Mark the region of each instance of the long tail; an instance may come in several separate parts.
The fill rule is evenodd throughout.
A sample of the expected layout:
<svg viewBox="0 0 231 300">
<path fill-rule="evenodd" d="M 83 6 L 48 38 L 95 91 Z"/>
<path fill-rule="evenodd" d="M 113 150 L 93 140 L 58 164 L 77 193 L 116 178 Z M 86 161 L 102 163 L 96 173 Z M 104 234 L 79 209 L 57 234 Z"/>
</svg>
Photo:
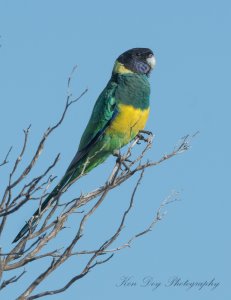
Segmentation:
<svg viewBox="0 0 231 300">
<path fill-rule="evenodd" d="M 69 182 L 70 178 L 70 176 L 64 176 L 62 180 L 60 182 L 52 191 L 44 201 L 39 209 L 37 209 L 31 218 L 26 223 L 24 226 L 17 235 L 13 241 L 13 243 L 15 243 L 28 233 L 31 228 L 33 230 L 34 225 L 37 223 L 39 216 L 46 208 L 47 206 L 52 204 L 55 200 L 57 195 L 64 189 L 65 185 Z"/>
<path fill-rule="evenodd" d="M 68 168 L 64 176 L 59 183 L 44 201 L 41 206 L 33 215 L 30 219 L 24 226 L 15 238 L 13 243 L 15 243 L 31 230 L 33 231 L 33 228 L 36 224 L 42 211 L 44 211 L 47 206 L 52 204 L 56 199 L 58 194 L 67 188 L 67 184 L 72 183 L 79 178 L 78 176 L 83 173 L 86 174 L 94 168 L 106 160 L 106 159 L 110 154 L 110 152 L 106 152 L 103 154 L 97 149 L 93 149 L 93 154 L 91 157 L 91 153 L 83 159 L 82 159 L 85 153 L 78 152 Z M 86 166 L 85 164 L 90 156 L 91 158 Z M 100 144 L 99 148 L 100 150 L 102 146 Z M 84 172 L 82 171 L 84 166 Z"/>
</svg>

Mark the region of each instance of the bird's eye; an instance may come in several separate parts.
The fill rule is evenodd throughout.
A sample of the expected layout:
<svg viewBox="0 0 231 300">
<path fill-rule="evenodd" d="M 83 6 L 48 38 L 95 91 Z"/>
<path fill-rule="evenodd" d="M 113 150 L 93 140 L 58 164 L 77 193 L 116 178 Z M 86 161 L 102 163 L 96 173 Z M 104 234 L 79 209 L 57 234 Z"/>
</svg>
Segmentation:
<svg viewBox="0 0 231 300">
<path fill-rule="evenodd" d="M 137 58 L 138 57 L 141 56 L 141 53 L 136 53 Z"/>
</svg>

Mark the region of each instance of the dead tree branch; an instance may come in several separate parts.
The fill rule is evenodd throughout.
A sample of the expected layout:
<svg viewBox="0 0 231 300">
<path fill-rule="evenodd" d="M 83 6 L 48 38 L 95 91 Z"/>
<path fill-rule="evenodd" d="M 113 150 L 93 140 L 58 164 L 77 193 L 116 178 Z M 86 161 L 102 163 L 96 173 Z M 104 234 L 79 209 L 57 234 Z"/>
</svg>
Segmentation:
<svg viewBox="0 0 231 300">
<path fill-rule="evenodd" d="M 138 231 L 125 242 L 119 245 L 115 245 L 124 228 L 127 221 L 127 217 L 131 212 L 135 202 L 135 196 L 146 169 L 160 164 L 171 158 L 188 150 L 194 135 L 184 137 L 173 150 L 154 161 L 150 161 L 145 158 L 153 143 L 153 133 L 144 130 L 133 140 L 123 154 L 118 154 L 115 164 L 105 184 L 94 190 L 68 200 L 65 204 L 60 203 L 62 195 L 66 193 L 71 183 L 67 186 L 66 190 L 59 193 L 54 202 L 49 204 L 46 210 L 40 212 L 36 220 L 36 225 L 29 224 L 29 233 L 20 240 L 14 246 L 8 247 L 9 251 L 0 252 L 0 278 L 5 277 L 6 272 L 10 272 L 24 268 L 29 269 L 31 265 L 44 259 L 51 258 L 48 267 L 44 266 L 43 272 L 34 276 L 28 284 L 26 289 L 18 296 L 17 300 L 30 299 L 35 299 L 64 292 L 73 284 L 85 276 L 94 268 L 109 261 L 117 252 L 129 247 L 140 237 L 150 232 L 155 225 L 163 218 L 164 214 L 163 210 L 172 200 L 176 195 L 172 195 L 163 201 L 149 224 L 142 231 Z M 7 223 L 13 222 L 14 213 L 19 210 L 31 200 L 37 200 L 39 208 L 47 195 L 49 187 L 55 177 L 50 174 L 59 161 L 60 153 L 56 156 L 52 163 L 40 174 L 30 179 L 30 174 L 41 155 L 47 140 L 51 133 L 57 129 L 62 123 L 70 106 L 79 100 L 86 93 L 87 89 L 78 97 L 74 98 L 70 91 L 71 82 L 76 67 L 74 67 L 68 79 L 67 86 L 68 92 L 64 109 L 60 118 L 54 126 L 48 128 L 41 139 L 35 152 L 27 166 L 20 173 L 18 166 L 22 163 L 28 143 L 30 125 L 24 132 L 24 139 L 21 150 L 13 165 L 12 169 L 9 174 L 9 179 L 0 202 L 0 235 L 4 233 Z M 109 193 L 135 175 L 137 172 L 139 176 L 134 188 L 127 208 L 121 216 L 116 229 L 109 237 L 105 238 L 102 244 L 91 249 L 79 249 L 79 241 L 87 237 L 85 228 L 88 221 L 107 198 Z M 45 280 L 71 257 L 77 260 L 83 255 L 89 256 L 88 260 L 82 269 L 72 277 L 60 288 L 33 294 L 39 286 Z M 81 213 L 76 229 L 70 240 L 65 242 L 61 249 L 52 249 L 48 247 L 51 243 L 66 227 L 67 220 L 75 213 Z M 18 276 L 12 276 L 8 279 L 2 279 L 0 290 L 12 284 L 16 284 L 22 280 L 26 270 L 22 270 Z M 7 164 L 10 149 L 0 166 Z M 134 147 L 139 150 L 138 156 L 133 154 Z"/>
<path fill-rule="evenodd" d="M 0 162 L 0 167 L 8 163 L 8 158 L 12 149 L 12 146 L 11 146 L 6 155 L 3 161 L 2 162 L 1 164 Z"/>
</svg>

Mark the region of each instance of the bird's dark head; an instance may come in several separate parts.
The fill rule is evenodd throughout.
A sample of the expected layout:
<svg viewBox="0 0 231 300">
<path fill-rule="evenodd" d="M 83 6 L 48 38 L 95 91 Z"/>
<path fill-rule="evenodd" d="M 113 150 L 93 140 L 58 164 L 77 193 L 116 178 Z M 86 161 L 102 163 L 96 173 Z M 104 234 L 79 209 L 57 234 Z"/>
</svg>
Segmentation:
<svg viewBox="0 0 231 300">
<path fill-rule="evenodd" d="M 114 66 L 113 73 L 131 73 L 144 74 L 148 75 L 153 68 L 154 68 L 156 61 L 153 53 L 151 49 L 145 48 L 133 48 L 121 54 L 117 59 Z"/>
</svg>

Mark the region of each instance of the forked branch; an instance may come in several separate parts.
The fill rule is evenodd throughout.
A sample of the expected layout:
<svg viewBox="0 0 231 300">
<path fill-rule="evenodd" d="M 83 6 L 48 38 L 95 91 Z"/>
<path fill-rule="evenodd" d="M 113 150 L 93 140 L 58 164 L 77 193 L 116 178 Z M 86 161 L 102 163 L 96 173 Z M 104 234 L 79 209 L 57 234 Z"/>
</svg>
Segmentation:
<svg viewBox="0 0 231 300">
<path fill-rule="evenodd" d="M 94 268 L 109 261 L 117 252 L 129 247 L 138 239 L 151 231 L 155 224 L 159 222 L 164 216 L 163 209 L 177 197 L 173 194 L 163 201 L 149 224 L 144 226 L 142 231 L 137 231 L 123 243 L 118 245 L 117 240 L 125 228 L 125 223 L 129 226 L 127 217 L 131 212 L 135 202 L 135 196 L 146 169 L 160 164 L 171 158 L 188 150 L 194 135 L 184 137 L 173 150 L 154 161 L 144 159 L 151 148 L 153 143 L 153 133 L 144 130 L 138 134 L 123 154 L 118 153 L 114 167 L 104 185 L 77 197 L 69 199 L 63 204 L 61 200 L 62 195 L 67 192 L 69 185 L 64 192 L 60 192 L 53 203 L 49 205 L 44 211 L 41 210 L 36 220 L 36 225 L 29 223 L 29 233 L 20 240 L 7 253 L 3 248 L 0 257 L 0 278 L 6 274 L 17 269 L 24 270 L 17 276 L 12 276 L 2 280 L 0 287 L 2 289 L 22 281 L 26 272 L 23 268 L 28 268 L 38 261 L 50 258 L 49 266 L 44 265 L 43 273 L 36 274 L 22 294 L 18 296 L 17 300 L 28 299 L 35 299 L 64 292 L 73 284 L 88 274 Z M 5 189 L 0 206 L 0 235 L 4 232 L 7 222 L 13 222 L 15 212 L 20 210 L 23 206 L 27 205 L 29 200 L 37 200 L 39 208 L 47 196 L 49 187 L 55 177 L 50 174 L 58 162 L 60 155 L 56 156 L 53 162 L 40 174 L 30 179 L 30 175 L 43 150 L 45 143 L 50 134 L 60 126 L 65 118 L 68 108 L 86 93 L 87 89 L 78 97 L 74 98 L 70 91 L 71 80 L 76 67 L 74 67 L 68 79 L 67 87 L 68 91 L 66 102 L 63 113 L 57 123 L 46 130 L 30 162 L 14 180 L 15 175 L 18 171 L 18 167 L 24 157 L 26 148 L 28 144 L 29 126 L 24 132 L 24 141 L 20 152 L 10 172 L 8 184 Z M 79 249 L 79 241 L 88 238 L 85 229 L 87 223 L 106 199 L 111 190 L 126 182 L 129 178 L 133 177 L 137 172 L 139 175 L 127 208 L 120 217 L 116 229 L 109 237 L 105 237 L 102 244 L 91 249 Z M 39 285 L 52 273 L 72 257 L 78 261 L 83 255 L 88 256 L 88 260 L 83 267 L 60 288 L 44 291 L 33 295 Z M 75 224 L 76 229 L 69 241 L 66 240 L 61 249 L 51 248 L 51 243 L 66 227 L 67 220 L 75 213 L 79 213 L 80 218 L 77 225 Z M 0 166 L 7 165 L 10 149 Z M 133 150 L 135 146 L 140 152 L 135 156 Z"/>
</svg>

